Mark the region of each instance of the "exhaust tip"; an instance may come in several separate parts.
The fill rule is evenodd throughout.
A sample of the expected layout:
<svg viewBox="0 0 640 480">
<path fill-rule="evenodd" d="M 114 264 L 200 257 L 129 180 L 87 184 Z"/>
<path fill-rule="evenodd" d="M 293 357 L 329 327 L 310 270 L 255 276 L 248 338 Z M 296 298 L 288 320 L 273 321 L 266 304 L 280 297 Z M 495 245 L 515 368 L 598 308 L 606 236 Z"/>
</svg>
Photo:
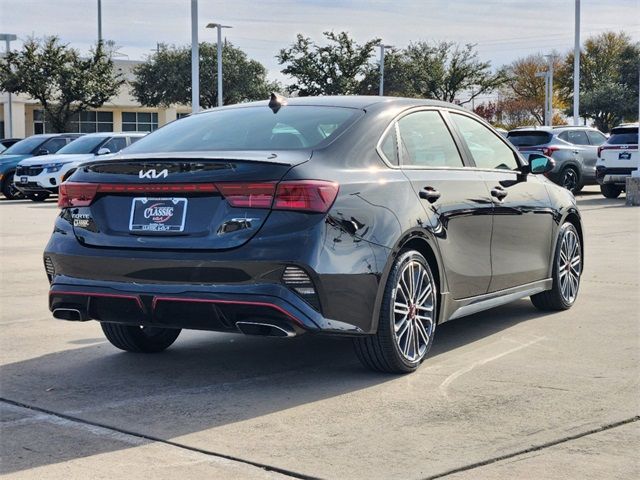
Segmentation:
<svg viewBox="0 0 640 480">
<path fill-rule="evenodd" d="M 269 336 L 274 337 L 291 337 L 296 336 L 296 333 L 279 326 L 267 323 L 257 322 L 240 321 L 236 323 L 236 327 L 243 333 L 247 335 Z"/>
<path fill-rule="evenodd" d="M 89 318 L 80 310 L 76 308 L 64 308 L 54 308 L 53 313 L 54 318 L 63 320 L 76 321 L 85 321 Z"/>
</svg>

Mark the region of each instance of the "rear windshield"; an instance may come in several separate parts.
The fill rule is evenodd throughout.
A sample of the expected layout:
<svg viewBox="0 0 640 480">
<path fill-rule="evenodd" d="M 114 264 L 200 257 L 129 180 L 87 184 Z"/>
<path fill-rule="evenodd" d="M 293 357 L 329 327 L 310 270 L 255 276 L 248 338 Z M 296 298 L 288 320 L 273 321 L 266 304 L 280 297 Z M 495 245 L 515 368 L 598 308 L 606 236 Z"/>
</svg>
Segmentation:
<svg viewBox="0 0 640 480">
<path fill-rule="evenodd" d="M 606 143 L 613 145 L 634 144 L 638 144 L 638 128 L 631 127 L 629 128 L 616 128 L 612 129 L 610 137 Z"/>
<path fill-rule="evenodd" d="M 540 131 L 509 131 L 507 137 L 513 145 L 520 147 L 524 147 L 540 145 L 548 143 L 552 137 L 551 133 Z"/>
<path fill-rule="evenodd" d="M 363 114 L 361 110 L 338 107 L 298 106 L 284 106 L 276 113 L 266 106 L 246 107 L 208 112 L 187 117 L 173 122 L 143 138 L 127 149 L 131 154 L 144 153 L 231 150 L 243 151 L 250 150 L 285 150 L 308 149 L 326 145 L 350 124 Z"/>
</svg>

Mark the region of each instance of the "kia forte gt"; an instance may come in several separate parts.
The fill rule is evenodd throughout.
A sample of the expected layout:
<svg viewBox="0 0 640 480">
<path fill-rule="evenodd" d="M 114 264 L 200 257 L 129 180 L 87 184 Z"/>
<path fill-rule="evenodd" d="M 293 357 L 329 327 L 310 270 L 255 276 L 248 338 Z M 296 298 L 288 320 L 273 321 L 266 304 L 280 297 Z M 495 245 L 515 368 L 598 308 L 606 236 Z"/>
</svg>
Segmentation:
<svg viewBox="0 0 640 480">
<path fill-rule="evenodd" d="M 528 162 L 500 134 L 474 114 L 450 104 L 433 101 L 377 97 L 330 97 L 285 99 L 273 94 L 271 100 L 214 109 L 179 120 L 154 132 L 109 160 L 84 163 L 59 187 L 61 211 L 44 254 L 44 264 L 50 283 L 49 306 L 55 318 L 74 321 L 98 320 L 109 342 L 129 352 L 159 352 L 173 344 L 182 328 L 285 337 L 309 333 L 352 336 L 356 353 L 365 366 L 384 372 L 411 372 L 426 358 L 440 323 L 526 297 L 540 310 L 565 310 L 576 302 L 583 265 L 583 237 L 580 217 L 573 194 L 542 176 L 553 168 L 553 161 L 542 155 L 531 155 Z"/>
</svg>

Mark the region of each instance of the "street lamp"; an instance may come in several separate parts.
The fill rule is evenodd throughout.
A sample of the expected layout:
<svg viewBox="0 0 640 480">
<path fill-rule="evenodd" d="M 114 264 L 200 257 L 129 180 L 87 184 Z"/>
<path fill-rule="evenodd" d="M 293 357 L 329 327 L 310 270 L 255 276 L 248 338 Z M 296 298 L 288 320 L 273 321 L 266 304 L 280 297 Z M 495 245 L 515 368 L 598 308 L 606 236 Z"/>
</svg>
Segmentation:
<svg viewBox="0 0 640 480">
<path fill-rule="evenodd" d="M 544 125 L 550 125 L 549 117 L 548 106 L 549 82 L 549 71 L 543 71 L 535 73 L 535 77 L 544 78 L 545 84 L 545 89 L 544 112 Z"/>
<path fill-rule="evenodd" d="M 385 49 L 387 48 L 391 48 L 394 46 L 390 45 L 380 44 L 380 75 L 379 92 L 379 96 L 384 96 L 384 69 Z"/>
<path fill-rule="evenodd" d="M 232 28 L 231 26 L 219 24 L 220 23 L 209 23 L 206 28 L 217 28 L 217 95 L 218 99 L 217 103 L 220 108 L 223 104 L 223 98 L 222 75 L 222 28 Z"/>
<path fill-rule="evenodd" d="M 549 54 L 544 56 L 548 59 L 548 92 L 549 90 L 548 99 L 549 122 L 549 126 L 552 126 L 553 122 L 553 85 L 554 67 L 554 63 L 556 56 L 553 54 Z"/>
<path fill-rule="evenodd" d="M 12 96 L 11 92 L 8 92 L 8 111 L 9 115 L 8 130 L 8 138 L 13 138 L 13 126 L 12 103 Z M 18 37 L 14 34 L 0 33 L 0 41 L 5 41 L 5 51 L 8 56 L 10 49 L 10 42 L 15 41 Z M 4 135 L 4 131 L 2 134 Z"/>
</svg>

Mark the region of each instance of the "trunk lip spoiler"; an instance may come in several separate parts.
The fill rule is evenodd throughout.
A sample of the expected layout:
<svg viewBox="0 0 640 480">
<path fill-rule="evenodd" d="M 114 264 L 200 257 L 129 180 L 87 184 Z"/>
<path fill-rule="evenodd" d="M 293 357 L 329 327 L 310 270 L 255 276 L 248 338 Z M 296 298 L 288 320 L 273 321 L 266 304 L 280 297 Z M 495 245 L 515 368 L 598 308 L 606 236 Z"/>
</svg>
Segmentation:
<svg viewBox="0 0 640 480">
<path fill-rule="evenodd" d="M 101 159 L 81 164 L 85 167 L 96 164 L 117 163 L 155 162 L 159 163 L 170 161 L 178 162 L 183 161 L 195 161 L 193 160 L 206 161 L 213 160 L 230 162 L 235 161 L 241 161 L 261 163 L 269 163 L 285 165 L 296 165 L 309 161 L 314 150 L 308 149 L 299 149 L 295 150 L 283 150 L 267 151 L 263 150 L 249 151 L 226 151 L 222 150 L 218 151 L 184 152 L 166 152 L 131 154 L 117 154 L 113 157 L 108 159 Z"/>
</svg>

